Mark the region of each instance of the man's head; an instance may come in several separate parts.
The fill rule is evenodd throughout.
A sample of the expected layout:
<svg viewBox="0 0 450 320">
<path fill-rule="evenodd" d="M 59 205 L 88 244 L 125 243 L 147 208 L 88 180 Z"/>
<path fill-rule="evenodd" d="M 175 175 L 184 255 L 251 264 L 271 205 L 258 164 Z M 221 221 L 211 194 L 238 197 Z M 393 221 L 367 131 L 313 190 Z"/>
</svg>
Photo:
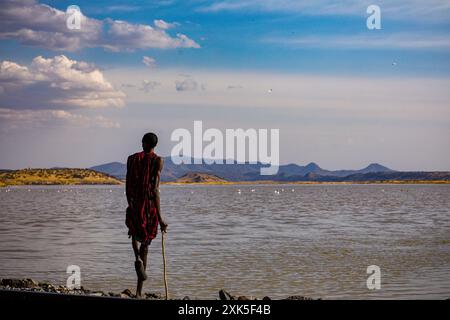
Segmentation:
<svg viewBox="0 0 450 320">
<path fill-rule="evenodd" d="M 158 138 L 157 138 L 156 134 L 152 133 L 147 133 L 143 136 L 142 141 L 142 146 L 145 152 L 149 152 L 153 149 L 154 149 L 158 142 Z"/>
</svg>

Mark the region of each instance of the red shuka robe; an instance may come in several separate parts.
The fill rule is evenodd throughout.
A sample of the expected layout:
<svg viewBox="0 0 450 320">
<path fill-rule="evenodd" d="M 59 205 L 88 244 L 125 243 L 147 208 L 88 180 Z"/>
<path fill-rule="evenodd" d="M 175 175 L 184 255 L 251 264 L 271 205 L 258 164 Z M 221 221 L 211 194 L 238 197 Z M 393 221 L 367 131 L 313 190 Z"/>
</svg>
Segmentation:
<svg viewBox="0 0 450 320">
<path fill-rule="evenodd" d="M 156 161 L 158 157 L 154 152 L 149 153 L 139 152 L 128 157 L 127 165 L 126 186 L 126 194 L 129 206 L 126 211 L 126 224 L 129 230 L 128 235 L 141 242 L 149 242 L 156 237 L 158 230 L 159 219 L 154 205 L 157 171 Z"/>
</svg>

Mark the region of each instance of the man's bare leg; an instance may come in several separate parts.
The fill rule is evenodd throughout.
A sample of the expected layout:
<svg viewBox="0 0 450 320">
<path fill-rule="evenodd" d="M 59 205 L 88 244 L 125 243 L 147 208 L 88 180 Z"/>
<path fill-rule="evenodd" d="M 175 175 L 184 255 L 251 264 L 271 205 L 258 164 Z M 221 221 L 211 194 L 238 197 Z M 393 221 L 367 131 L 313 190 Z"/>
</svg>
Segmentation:
<svg viewBox="0 0 450 320">
<path fill-rule="evenodd" d="M 139 258 L 139 245 L 138 241 L 134 240 L 132 240 L 132 246 L 135 256 L 136 262 Z"/>
<path fill-rule="evenodd" d="M 148 245 L 146 244 L 141 244 L 140 248 L 140 252 L 139 253 L 140 257 L 143 262 L 144 268 L 144 270 L 146 270 L 147 262 L 148 249 Z"/>
<path fill-rule="evenodd" d="M 142 244 L 141 244 L 139 250 L 137 241 L 133 241 L 133 248 L 135 253 L 136 259 L 136 260 L 140 259 L 143 263 L 144 267 L 144 270 L 146 270 L 147 262 L 148 249 L 148 245 Z M 138 278 L 137 282 L 136 297 L 137 298 L 141 298 L 142 294 L 143 281 Z"/>
<path fill-rule="evenodd" d="M 132 245 L 136 261 L 141 260 L 140 255 L 140 253 L 139 242 L 135 240 L 132 240 Z M 139 275 L 137 281 L 136 298 L 140 298 L 141 297 L 141 293 L 143 282 L 143 281 L 139 279 Z"/>
</svg>

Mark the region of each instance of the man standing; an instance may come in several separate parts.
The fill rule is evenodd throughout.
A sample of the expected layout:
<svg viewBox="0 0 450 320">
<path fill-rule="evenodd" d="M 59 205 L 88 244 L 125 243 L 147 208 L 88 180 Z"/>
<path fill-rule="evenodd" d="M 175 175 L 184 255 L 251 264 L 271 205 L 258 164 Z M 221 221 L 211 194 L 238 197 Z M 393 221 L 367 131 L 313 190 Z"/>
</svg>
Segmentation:
<svg viewBox="0 0 450 320">
<path fill-rule="evenodd" d="M 142 289 L 143 283 L 147 278 L 146 270 L 147 262 L 148 247 L 157 234 L 159 225 L 162 232 L 167 232 L 168 225 L 164 220 L 161 214 L 160 207 L 160 197 L 159 188 L 161 172 L 163 167 L 163 160 L 153 152 L 157 144 L 159 138 L 153 133 L 148 133 L 143 136 L 142 141 L 143 151 L 134 154 L 128 157 L 127 164 L 126 187 L 126 194 L 128 205 L 126 212 L 126 224 L 129 230 L 128 234 L 132 239 L 132 245 L 136 259 L 135 263 L 135 267 L 138 279 L 137 282 L 136 297 L 140 298 L 142 294 Z"/>
</svg>

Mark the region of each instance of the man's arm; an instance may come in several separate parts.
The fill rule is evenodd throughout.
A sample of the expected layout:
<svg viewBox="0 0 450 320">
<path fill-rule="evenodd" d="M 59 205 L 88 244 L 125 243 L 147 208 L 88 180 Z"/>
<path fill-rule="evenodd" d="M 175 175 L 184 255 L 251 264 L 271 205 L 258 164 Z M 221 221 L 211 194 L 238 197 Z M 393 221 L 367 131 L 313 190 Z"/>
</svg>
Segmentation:
<svg viewBox="0 0 450 320">
<path fill-rule="evenodd" d="M 133 184 L 131 180 L 132 179 L 131 164 L 132 160 L 130 159 L 133 157 L 129 156 L 127 160 L 127 164 L 126 183 L 126 187 L 125 185 L 126 191 L 126 196 L 129 208 L 130 207 L 132 206 L 132 190 Z"/>
<path fill-rule="evenodd" d="M 155 203 L 156 211 L 158 216 L 160 227 L 162 232 L 167 232 L 167 229 L 168 225 L 165 221 L 161 213 L 160 206 L 160 190 L 159 192 L 160 182 L 161 172 L 163 168 L 163 162 L 162 158 L 158 157 L 156 164 L 157 171 L 156 175 L 155 188 Z"/>
</svg>

